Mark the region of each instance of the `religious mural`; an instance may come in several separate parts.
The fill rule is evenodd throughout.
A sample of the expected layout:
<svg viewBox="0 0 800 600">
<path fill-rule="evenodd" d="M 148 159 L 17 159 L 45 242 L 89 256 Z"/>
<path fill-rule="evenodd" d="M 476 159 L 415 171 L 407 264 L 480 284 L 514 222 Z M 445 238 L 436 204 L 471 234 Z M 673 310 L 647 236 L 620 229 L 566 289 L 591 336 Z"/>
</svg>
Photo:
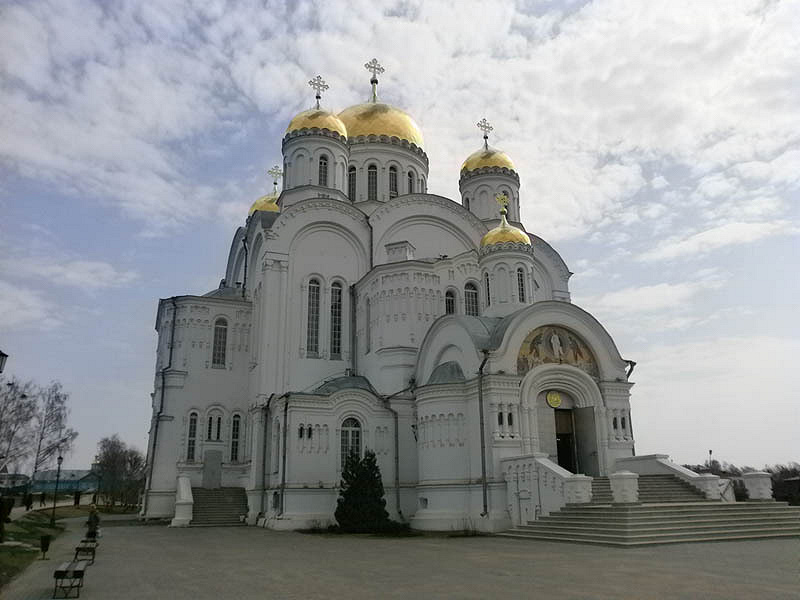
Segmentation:
<svg viewBox="0 0 800 600">
<path fill-rule="evenodd" d="M 556 326 L 544 326 L 531 331 L 524 340 L 519 351 L 517 362 L 517 371 L 520 376 L 524 375 L 531 369 L 542 364 L 568 364 L 579 368 L 594 377 L 599 377 L 599 372 L 594 356 L 584 341 L 575 334 L 565 328 Z"/>
</svg>

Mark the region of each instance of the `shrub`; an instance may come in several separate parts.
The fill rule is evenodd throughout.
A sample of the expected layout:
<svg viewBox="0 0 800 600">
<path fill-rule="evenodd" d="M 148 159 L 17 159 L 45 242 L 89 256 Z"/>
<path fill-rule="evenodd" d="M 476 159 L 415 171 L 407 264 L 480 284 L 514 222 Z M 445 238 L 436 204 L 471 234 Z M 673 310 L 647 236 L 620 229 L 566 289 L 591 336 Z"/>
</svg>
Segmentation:
<svg viewBox="0 0 800 600">
<path fill-rule="evenodd" d="M 335 517 L 342 531 L 354 533 L 371 533 L 385 531 L 389 526 L 388 513 L 385 509 L 386 504 L 381 475 L 374 452 L 367 450 L 362 460 L 355 454 L 348 455 L 342 475 L 340 496 L 337 502 Z"/>
</svg>

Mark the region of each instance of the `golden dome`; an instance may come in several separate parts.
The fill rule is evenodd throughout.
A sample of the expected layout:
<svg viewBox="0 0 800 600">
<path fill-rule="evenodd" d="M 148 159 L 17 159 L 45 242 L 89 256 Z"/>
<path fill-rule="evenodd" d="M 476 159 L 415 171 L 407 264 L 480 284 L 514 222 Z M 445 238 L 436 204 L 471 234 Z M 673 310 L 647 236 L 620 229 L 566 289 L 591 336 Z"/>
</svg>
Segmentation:
<svg viewBox="0 0 800 600">
<path fill-rule="evenodd" d="M 506 210 L 504 206 L 501 210 L 501 221 L 500 225 L 494 228 L 485 234 L 481 240 L 480 245 L 481 247 L 508 242 L 522 243 L 531 246 L 530 237 L 523 231 L 509 224 L 506 218 Z"/>
<path fill-rule="evenodd" d="M 461 170 L 472 171 L 484 167 L 503 167 L 515 171 L 515 167 L 509 156 L 504 152 L 485 145 L 480 149 L 469 156 L 462 165 Z"/>
<path fill-rule="evenodd" d="M 253 215 L 256 211 L 275 212 L 279 212 L 280 208 L 277 203 L 278 197 L 277 193 L 273 192 L 273 193 L 260 197 L 254 202 L 249 210 L 248 216 Z"/>
<path fill-rule="evenodd" d="M 318 108 L 312 108 L 296 115 L 290 122 L 285 133 L 303 129 L 310 129 L 314 128 L 323 129 L 338 133 L 346 138 L 348 134 L 347 129 L 341 119 L 334 113 Z"/>
<path fill-rule="evenodd" d="M 411 116 L 399 109 L 383 103 L 375 102 L 368 102 L 353 106 L 344 110 L 338 115 L 346 128 L 348 137 L 379 135 L 393 136 L 412 143 L 423 150 L 424 140 L 421 130 Z"/>
</svg>

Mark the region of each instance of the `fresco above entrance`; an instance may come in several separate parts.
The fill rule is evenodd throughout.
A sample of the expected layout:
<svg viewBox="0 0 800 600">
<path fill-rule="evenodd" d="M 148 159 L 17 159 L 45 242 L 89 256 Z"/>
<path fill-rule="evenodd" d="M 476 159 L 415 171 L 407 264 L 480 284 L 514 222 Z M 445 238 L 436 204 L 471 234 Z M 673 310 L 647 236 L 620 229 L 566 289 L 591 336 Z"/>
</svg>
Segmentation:
<svg viewBox="0 0 800 600">
<path fill-rule="evenodd" d="M 533 368 L 542 364 L 568 364 L 577 367 L 593 377 L 598 377 L 599 373 L 596 361 L 591 351 L 583 340 L 567 329 L 557 326 L 544 326 L 531 331 L 526 337 L 521 345 L 517 360 L 517 371 L 520 376 L 524 375 Z"/>
</svg>

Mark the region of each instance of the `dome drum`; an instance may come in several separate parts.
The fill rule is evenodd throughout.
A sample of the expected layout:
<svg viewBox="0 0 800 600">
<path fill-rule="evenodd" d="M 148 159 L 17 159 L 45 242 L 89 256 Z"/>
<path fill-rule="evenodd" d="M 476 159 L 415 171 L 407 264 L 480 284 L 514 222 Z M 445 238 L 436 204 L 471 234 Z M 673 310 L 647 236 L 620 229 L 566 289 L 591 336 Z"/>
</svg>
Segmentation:
<svg viewBox="0 0 800 600">
<path fill-rule="evenodd" d="M 513 179 L 519 186 L 520 178 L 516 171 L 508 167 L 496 166 L 484 166 L 473 170 L 462 170 L 460 174 L 459 185 L 462 185 L 469 180 L 483 175 L 496 176 L 504 176 Z"/>
</svg>

